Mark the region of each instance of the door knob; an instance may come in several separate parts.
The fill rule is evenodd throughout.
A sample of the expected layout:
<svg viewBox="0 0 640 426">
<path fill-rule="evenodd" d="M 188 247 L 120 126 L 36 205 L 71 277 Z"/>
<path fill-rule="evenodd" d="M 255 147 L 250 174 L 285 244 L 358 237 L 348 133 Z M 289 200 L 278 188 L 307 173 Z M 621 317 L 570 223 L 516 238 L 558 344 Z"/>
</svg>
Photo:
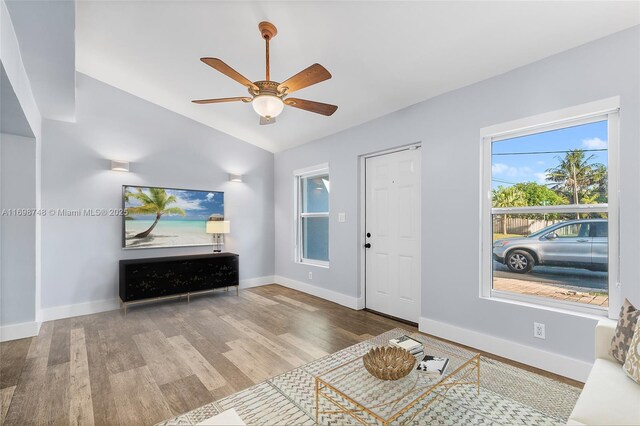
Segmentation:
<svg viewBox="0 0 640 426">
<path fill-rule="evenodd" d="M 367 243 L 363 245 L 365 246 L 363 247 L 367 248 L 371 248 L 371 244 L 369 243 Z"/>
</svg>

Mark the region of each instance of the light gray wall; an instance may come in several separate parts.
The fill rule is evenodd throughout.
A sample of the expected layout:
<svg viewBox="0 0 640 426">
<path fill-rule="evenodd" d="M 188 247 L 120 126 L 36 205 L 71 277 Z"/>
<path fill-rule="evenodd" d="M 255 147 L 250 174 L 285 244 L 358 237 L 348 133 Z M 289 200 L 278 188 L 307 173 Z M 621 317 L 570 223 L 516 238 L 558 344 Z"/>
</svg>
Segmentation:
<svg viewBox="0 0 640 426">
<path fill-rule="evenodd" d="M 640 194 L 637 189 L 640 176 L 639 84 L 640 68 L 640 26 L 624 31 L 487 80 L 415 105 L 398 112 L 297 148 L 275 154 L 276 274 L 353 296 L 359 296 L 358 282 L 360 253 L 358 216 L 359 192 L 359 155 L 422 140 L 422 317 L 434 320 L 587 361 L 593 358 L 593 331 L 596 320 L 544 310 L 479 299 L 479 213 L 480 144 L 479 131 L 483 127 L 618 95 L 621 99 L 620 198 L 621 277 L 624 295 L 640 304 L 640 271 L 637 266 L 640 255 Z M 331 175 L 330 269 L 322 269 L 293 263 L 293 170 L 328 161 Z M 546 323 L 546 340 L 533 339 L 532 324 L 534 320 Z M 347 212 L 347 223 L 337 223 L 337 212 Z M 314 272 L 313 282 L 306 278 L 309 270 Z M 453 234 L 447 224 L 455 224 L 457 230 Z"/>
<path fill-rule="evenodd" d="M 0 58 L 4 70 L 32 131 L 38 141 L 40 136 L 41 120 L 41 115 L 34 98 L 30 82 L 23 63 L 17 37 L 5 2 L 3 0 L 0 4 L 0 41 Z"/>
<path fill-rule="evenodd" d="M 240 279 L 274 275 L 273 154 L 183 117 L 79 73 L 77 77 L 76 123 L 43 120 L 42 184 L 42 204 L 44 209 L 121 208 L 121 186 L 126 184 L 225 191 L 225 215 L 232 223 L 225 250 L 240 254 Z M 42 219 L 42 307 L 47 308 L 116 298 L 118 293 L 118 259 L 211 252 L 212 247 L 129 250 L 121 249 L 122 217 L 54 217 L 48 216 Z M 131 173 L 110 171 L 110 159 L 131 161 Z M 244 174 L 244 183 L 227 182 L 229 172 Z"/>
<path fill-rule="evenodd" d="M 22 110 L 23 114 L 27 121 L 35 140 L 35 207 L 39 209 L 41 200 L 40 193 L 40 184 L 41 180 L 40 171 L 41 137 L 41 131 L 42 117 L 31 88 L 31 84 L 23 63 L 22 54 L 6 2 L 2 1 L 0 5 L 0 52 L 0 59 L 3 69 Z M 40 278 L 41 272 L 40 268 L 41 258 L 40 231 L 41 221 L 39 215 L 35 219 L 35 230 L 36 236 L 34 245 L 35 253 L 35 294 L 33 303 L 36 307 L 40 306 L 41 283 Z M 39 321 L 40 311 L 36 310 L 36 321 Z"/>
<path fill-rule="evenodd" d="M 28 137 L 35 137 L 21 107 L 17 97 L 6 73 L 4 67 L 0 60 L 0 132 L 3 133 Z"/>
<path fill-rule="evenodd" d="M 1 237 L 0 286 L 0 324 L 4 326 L 35 321 L 36 309 L 36 216 L 18 216 L 2 215 L 0 219 Z M 0 137 L 0 208 L 4 210 L 19 209 L 34 209 L 36 205 L 36 144 L 34 139 L 2 133 Z"/>
</svg>

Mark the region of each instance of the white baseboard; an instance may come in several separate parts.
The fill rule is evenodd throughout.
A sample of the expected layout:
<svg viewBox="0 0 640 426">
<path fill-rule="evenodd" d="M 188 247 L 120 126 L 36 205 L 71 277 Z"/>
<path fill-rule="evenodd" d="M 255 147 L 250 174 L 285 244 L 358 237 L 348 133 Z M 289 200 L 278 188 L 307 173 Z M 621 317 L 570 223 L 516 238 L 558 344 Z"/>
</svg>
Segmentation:
<svg viewBox="0 0 640 426">
<path fill-rule="evenodd" d="M 353 309 L 362 309 L 364 300 L 361 298 L 356 298 L 301 282 L 278 276 L 264 276 L 241 280 L 239 287 L 244 289 L 276 283 L 294 289 L 334 302 Z M 40 311 L 40 317 L 42 321 L 49 321 L 119 309 L 119 299 L 110 299 L 108 300 L 96 301 L 77 304 L 45 308 Z"/>
<path fill-rule="evenodd" d="M 41 324 L 40 322 L 34 322 L 30 322 L 6 325 L 0 327 L 0 342 L 8 341 L 37 336 L 39 332 Z"/>
<path fill-rule="evenodd" d="M 77 304 L 60 306 L 42 309 L 40 317 L 42 321 L 48 321 L 97 313 L 120 309 L 120 299 L 112 299 L 88 302 Z M 250 288 L 274 283 L 274 276 L 266 276 L 242 280 L 240 282 L 240 288 Z"/>
<path fill-rule="evenodd" d="M 262 276 L 264 277 L 259 277 L 241 280 L 238 288 L 243 289 L 261 286 L 275 283 L 274 276 Z"/>
<path fill-rule="evenodd" d="M 362 309 L 360 300 L 361 298 L 350 296 L 310 284 L 294 280 L 284 277 L 276 275 L 274 278 L 276 283 L 283 286 L 322 298 L 355 310 Z"/>
<path fill-rule="evenodd" d="M 421 316 L 419 322 L 419 331 L 484 351 L 569 378 L 580 381 L 585 382 L 592 367 L 591 363 L 517 343 L 504 339 L 470 330 L 449 324 L 429 319 Z"/>
<path fill-rule="evenodd" d="M 70 305 L 59 306 L 41 309 L 41 317 L 42 321 L 49 321 L 66 318 L 91 314 L 120 309 L 120 300 L 116 298 L 117 299 L 112 299 L 88 302 Z"/>
</svg>

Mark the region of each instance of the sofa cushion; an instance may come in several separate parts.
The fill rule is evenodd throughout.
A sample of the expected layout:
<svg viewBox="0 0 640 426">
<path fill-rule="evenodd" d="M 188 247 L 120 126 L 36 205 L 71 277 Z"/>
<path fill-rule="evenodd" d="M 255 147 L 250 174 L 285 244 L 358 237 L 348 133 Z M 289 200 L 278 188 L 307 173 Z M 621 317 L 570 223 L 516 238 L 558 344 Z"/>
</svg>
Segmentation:
<svg viewBox="0 0 640 426">
<path fill-rule="evenodd" d="M 611 343 L 616 330 L 617 322 L 615 321 L 603 318 L 597 323 L 595 330 L 595 357 L 617 362 L 609 353 L 611 347 Z"/>
<path fill-rule="evenodd" d="M 633 338 L 632 338 L 623 368 L 629 378 L 630 378 L 640 385 L 640 320 L 636 326 Z M 640 404 L 640 401 L 637 402 Z"/>
<path fill-rule="evenodd" d="M 596 359 L 585 386 L 569 419 L 573 424 L 580 423 L 592 425 L 635 425 L 640 424 L 640 385 L 628 378 L 620 365 L 616 362 L 603 359 Z"/>
<path fill-rule="evenodd" d="M 613 358 L 617 360 L 620 364 L 624 364 L 629 346 L 634 333 L 636 324 L 640 315 L 640 313 L 626 298 L 620 311 L 620 315 L 614 336 L 611 343 L 610 354 Z"/>
</svg>

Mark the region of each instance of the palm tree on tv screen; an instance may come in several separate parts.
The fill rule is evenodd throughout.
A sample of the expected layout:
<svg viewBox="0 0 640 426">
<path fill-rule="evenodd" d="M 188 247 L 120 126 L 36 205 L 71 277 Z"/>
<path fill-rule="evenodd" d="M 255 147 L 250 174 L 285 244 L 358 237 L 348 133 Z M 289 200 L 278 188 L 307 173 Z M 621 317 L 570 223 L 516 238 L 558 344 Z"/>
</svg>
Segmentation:
<svg viewBox="0 0 640 426">
<path fill-rule="evenodd" d="M 145 231 L 134 236 L 134 238 L 145 238 L 151 233 L 163 215 L 168 214 L 168 215 L 177 214 L 183 216 L 187 215 L 181 207 L 166 207 L 171 204 L 177 202 L 175 195 L 167 196 L 166 190 L 159 188 L 149 188 L 149 195 L 145 193 L 139 188 L 136 192 L 128 194 L 128 198 L 133 198 L 141 202 L 141 206 L 128 207 L 126 212 L 130 215 L 134 215 L 138 214 L 145 215 L 151 215 L 155 213 L 156 217 L 152 225 Z"/>
</svg>

